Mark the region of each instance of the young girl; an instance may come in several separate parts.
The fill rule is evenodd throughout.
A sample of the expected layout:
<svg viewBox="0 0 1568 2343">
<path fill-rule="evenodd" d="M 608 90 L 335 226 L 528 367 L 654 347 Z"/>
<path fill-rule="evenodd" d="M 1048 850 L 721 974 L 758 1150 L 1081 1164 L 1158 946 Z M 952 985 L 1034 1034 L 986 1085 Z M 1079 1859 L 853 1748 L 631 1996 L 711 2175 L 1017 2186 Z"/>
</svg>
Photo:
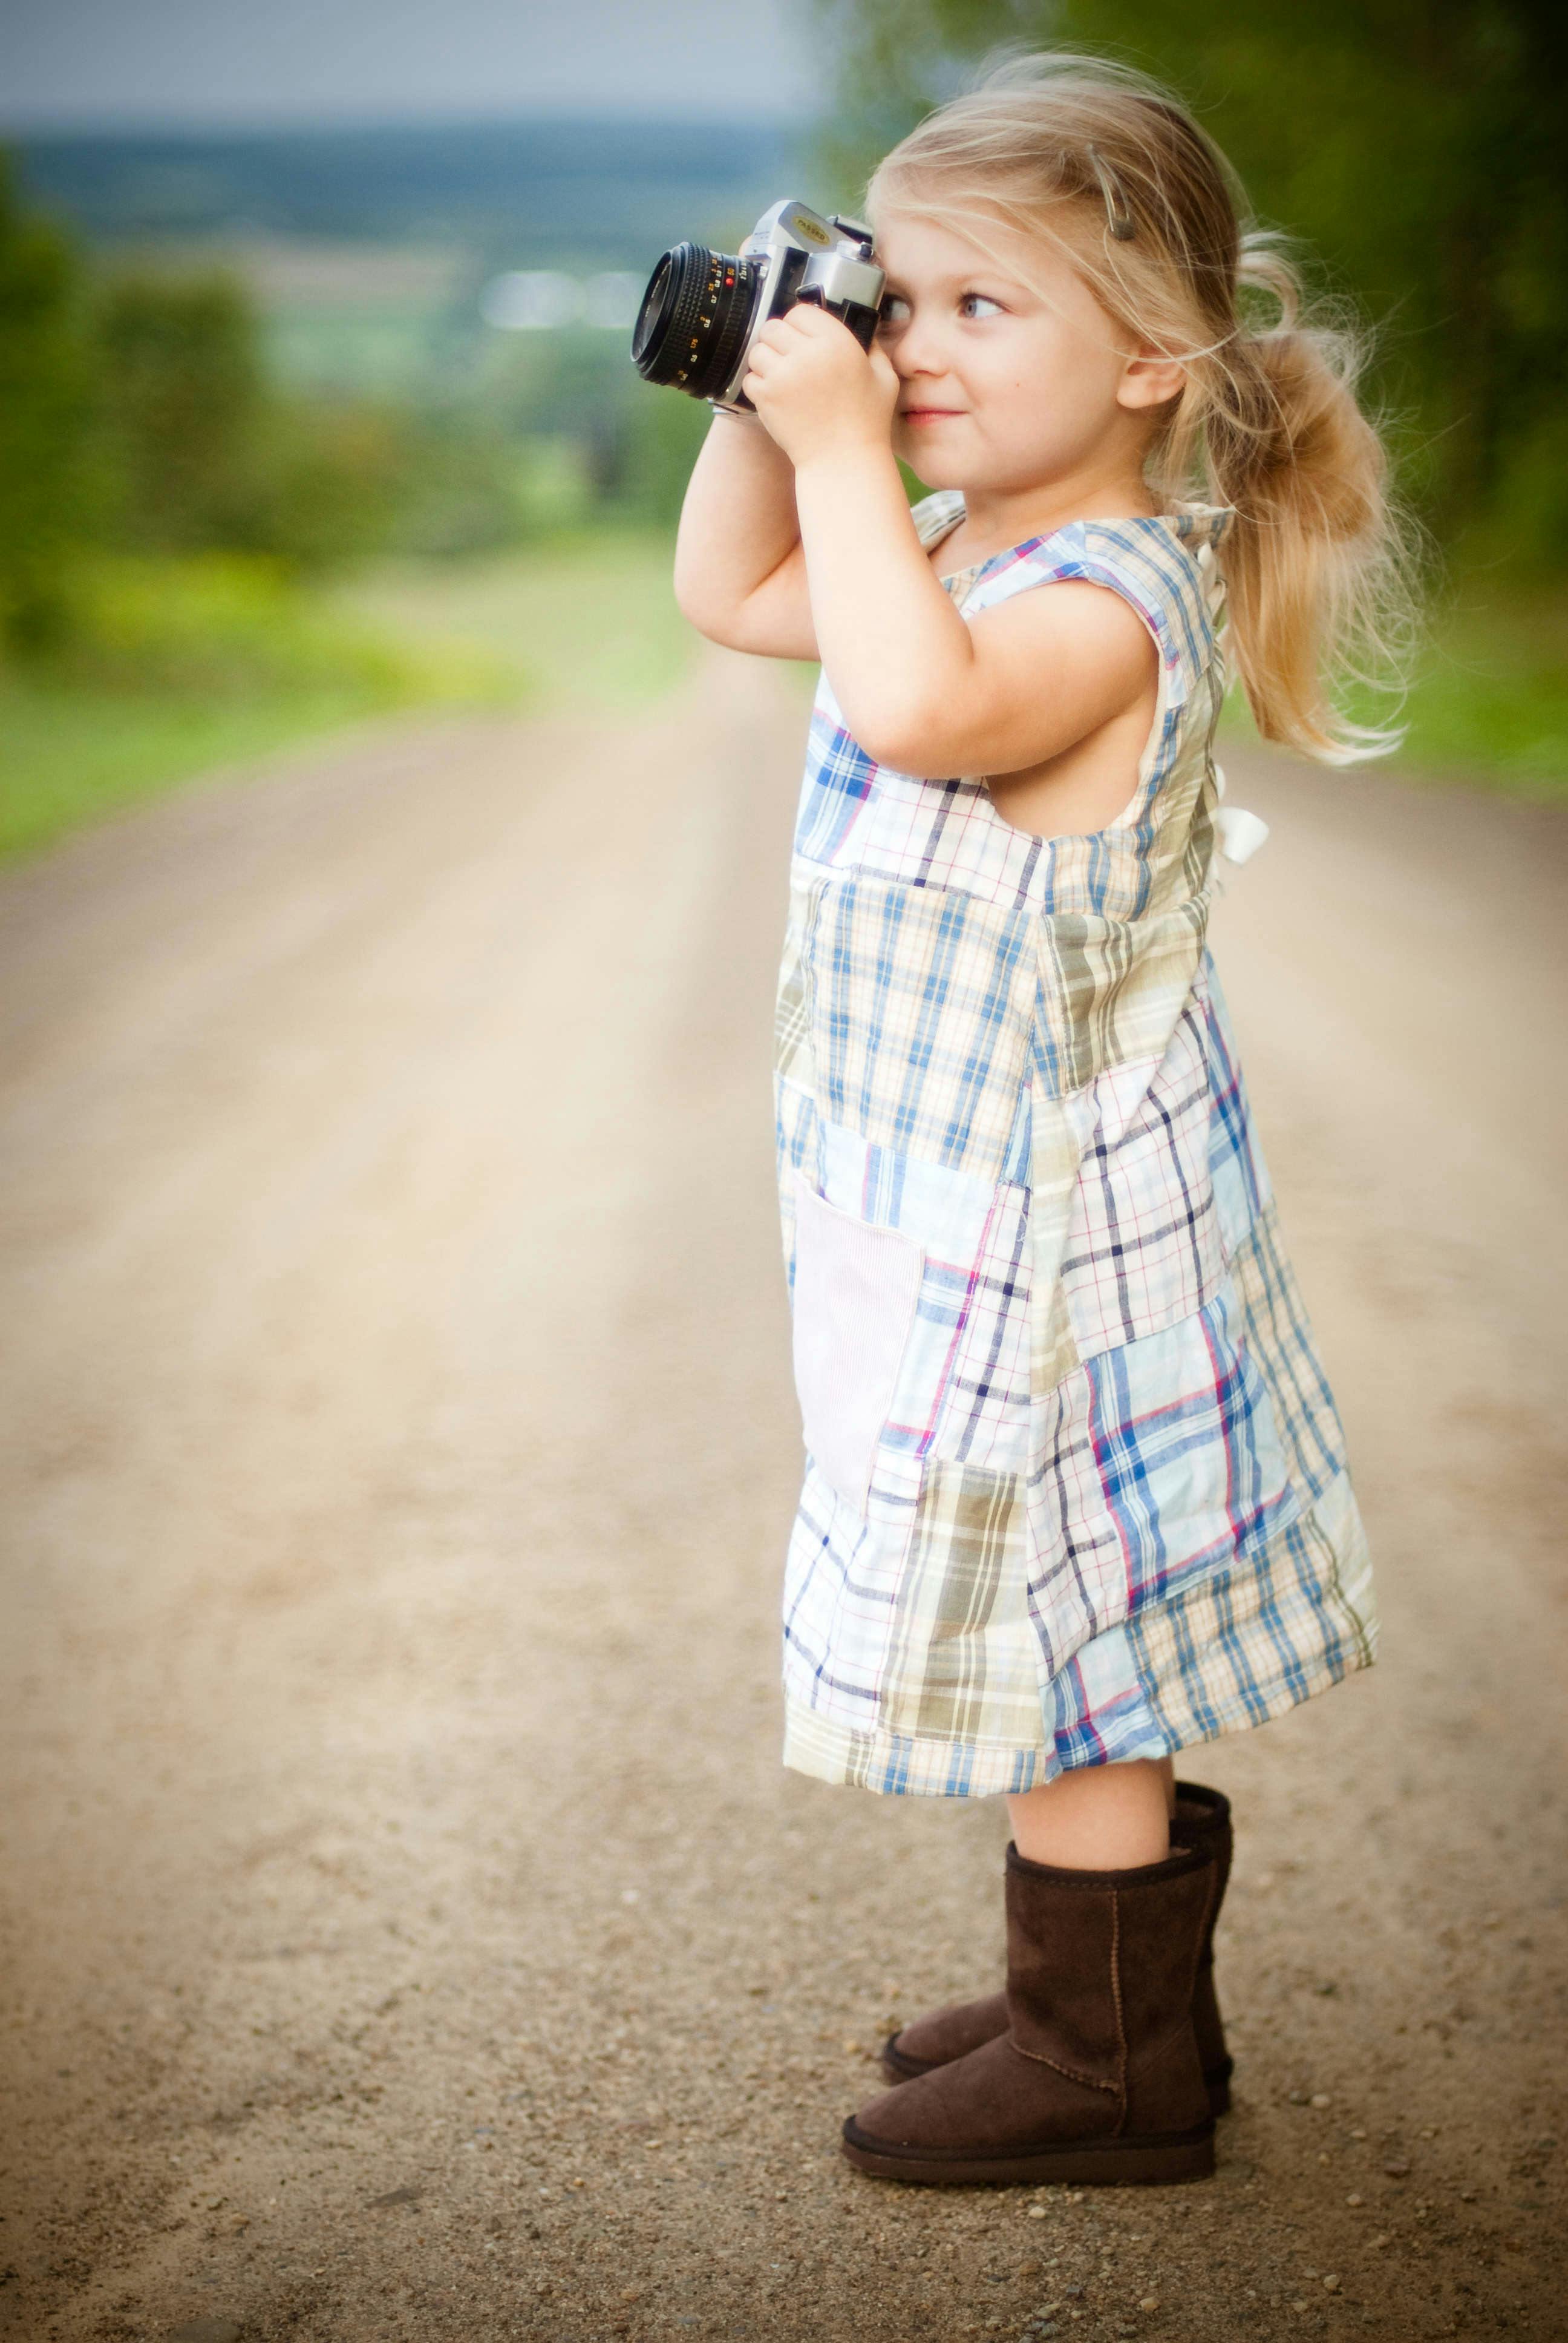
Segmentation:
<svg viewBox="0 0 1568 2343">
<path fill-rule="evenodd" d="M 762 333 L 744 387 L 756 417 L 719 413 L 689 486 L 677 556 L 678 598 L 702 632 L 738 649 L 822 662 L 797 838 L 777 1041 L 781 1182 L 808 1466 L 785 1585 L 786 1764 L 884 1793 L 1008 1797 L 1006 1991 L 906 2026 L 884 2054 L 897 2086 L 845 2125 L 846 2154 L 868 2172 L 920 2183 L 1176 2181 L 1207 2175 L 1230 2066 L 1208 1964 L 1231 1843 L 1225 1800 L 1171 1778 L 1172 1752 L 1273 1716 L 1372 1659 L 1369 1567 L 1335 1413 L 1283 1250 L 1204 938 L 1224 813 L 1211 746 L 1224 685 L 1217 626 L 1264 736 L 1334 761 L 1387 744 L 1335 719 L 1322 678 L 1374 608 L 1392 545 L 1381 446 L 1356 406 L 1342 345 L 1301 326 L 1289 272 L 1239 226 L 1226 165 L 1188 115 L 1152 84 L 1099 62 L 1050 55 L 1014 61 L 926 120 L 876 171 L 869 204 L 888 294 L 869 356 L 830 314 L 798 307 Z M 937 491 L 910 511 L 896 458 Z M 1266 330 L 1240 304 L 1255 287 L 1275 297 Z"/>
</svg>

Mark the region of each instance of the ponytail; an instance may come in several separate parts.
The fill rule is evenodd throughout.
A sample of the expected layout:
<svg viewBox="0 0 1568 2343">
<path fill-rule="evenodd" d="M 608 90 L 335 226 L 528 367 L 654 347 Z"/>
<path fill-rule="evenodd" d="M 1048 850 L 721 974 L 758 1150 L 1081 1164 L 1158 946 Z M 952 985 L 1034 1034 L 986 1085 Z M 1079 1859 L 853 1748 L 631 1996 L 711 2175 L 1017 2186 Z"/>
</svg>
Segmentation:
<svg viewBox="0 0 1568 2343">
<path fill-rule="evenodd" d="M 1239 331 L 1223 354 L 1203 421 L 1203 468 L 1213 500 L 1235 511 L 1221 548 L 1230 653 L 1261 734 L 1325 762 L 1345 763 L 1387 752 L 1402 737 L 1397 728 L 1356 724 L 1332 703 L 1328 677 L 1377 685 L 1398 661 L 1401 595 L 1398 539 L 1390 508 L 1387 451 L 1355 397 L 1362 345 L 1346 329 L 1302 323 L 1296 281 L 1276 252 L 1242 246 L 1242 282 L 1268 288 L 1280 302 L 1280 323 L 1262 332 Z"/>
</svg>

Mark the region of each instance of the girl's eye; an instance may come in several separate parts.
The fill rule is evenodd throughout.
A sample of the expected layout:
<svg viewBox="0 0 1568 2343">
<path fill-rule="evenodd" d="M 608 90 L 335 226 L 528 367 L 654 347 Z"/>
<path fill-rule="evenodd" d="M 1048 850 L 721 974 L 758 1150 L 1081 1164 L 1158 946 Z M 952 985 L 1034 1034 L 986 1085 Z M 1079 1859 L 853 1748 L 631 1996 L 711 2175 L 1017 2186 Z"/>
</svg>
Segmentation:
<svg viewBox="0 0 1568 2343">
<path fill-rule="evenodd" d="M 899 326 L 908 322 L 910 312 L 909 302 L 901 297 L 889 295 L 884 297 L 879 314 L 879 323 L 881 327 Z"/>
<path fill-rule="evenodd" d="M 960 313 L 966 317 L 976 317 L 1003 314 L 1002 305 L 989 297 L 980 296 L 977 293 L 969 293 L 960 297 Z"/>
</svg>

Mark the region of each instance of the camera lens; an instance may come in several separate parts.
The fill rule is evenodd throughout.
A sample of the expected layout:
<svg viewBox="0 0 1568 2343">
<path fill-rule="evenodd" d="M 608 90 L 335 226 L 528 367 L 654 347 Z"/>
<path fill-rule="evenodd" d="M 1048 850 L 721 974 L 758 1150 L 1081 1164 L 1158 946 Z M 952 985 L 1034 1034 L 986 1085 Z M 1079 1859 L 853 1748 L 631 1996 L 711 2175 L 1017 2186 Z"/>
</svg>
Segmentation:
<svg viewBox="0 0 1568 2343">
<path fill-rule="evenodd" d="M 729 386 L 746 340 L 757 288 L 758 270 L 753 264 L 689 241 L 681 243 L 661 256 L 649 280 L 633 337 L 632 359 L 642 377 L 653 383 L 676 387 L 699 398 L 720 396 Z"/>
</svg>

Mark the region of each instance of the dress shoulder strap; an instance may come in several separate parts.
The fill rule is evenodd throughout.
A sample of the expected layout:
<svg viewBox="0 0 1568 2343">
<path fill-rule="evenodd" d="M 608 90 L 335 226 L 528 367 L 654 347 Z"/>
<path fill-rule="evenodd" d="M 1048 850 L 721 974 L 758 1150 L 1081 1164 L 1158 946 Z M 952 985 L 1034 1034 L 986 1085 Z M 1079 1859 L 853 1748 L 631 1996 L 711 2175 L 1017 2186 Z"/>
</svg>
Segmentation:
<svg viewBox="0 0 1568 2343">
<path fill-rule="evenodd" d="M 964 497 L 960 491 L 950 490 L 934 492 L 920 501 L 910 510 L 921 547 L 929 549 L 951 532 L 965 517 Z"/>
<path fill-rule="evenodd" d="M 963 598 L 964 615 L 971 617 L 1035 586 L 1073 579 L 1101 585 L 1118 593 L 1137 611 L 1155 641 L 1163 671 L 1163 706 L 1171 710 L 1186 703 L 1213 664 L 1221 586 L 1212 551 L 1223 534 L 1231 514 L 1214 508 L 1187 508 L 1171 515 L 1073 523 L 1042 539 L 1029 541 L 981 566 Z"/>
</svg>

